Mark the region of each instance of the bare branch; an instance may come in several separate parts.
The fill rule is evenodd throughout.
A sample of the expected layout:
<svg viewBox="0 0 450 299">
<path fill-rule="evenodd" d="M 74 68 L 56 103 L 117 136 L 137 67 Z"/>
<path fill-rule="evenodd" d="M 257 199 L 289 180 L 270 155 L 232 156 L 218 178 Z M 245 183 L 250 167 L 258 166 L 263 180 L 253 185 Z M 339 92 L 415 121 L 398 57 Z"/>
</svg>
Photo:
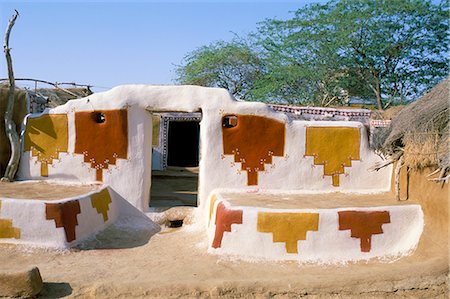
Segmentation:
<svg viewBox="0 0 450 299">
<path fill-rule="evenodd" d="M 8 101 L 7 106 L 4 117 L 5 125 L 5 130 L 9 140 L 11 148 L 11 156 L 6 169 L 4 176 L 1 180 L 4 181 L 13 181 L 19 164 L 20 158 L 20 140 L 17 132 L 15 123 L 12 119 L 13 115 L 14 101 L 15 84 L 9 45 L 9 39 L 11 31 L 19 14 L 17 9 L 8 24 L 5 36 L 4 45 L 4 53 L 5 53 L 8 70 L 9 86 Z"/>
<path fill-rule="evenodd" d="M 393 154 L 390 158 L 383 162 L 374 163 L 376 164 L 368 169 L 370 171 L 377 171 L 391 164 L 400 159 L 400 158 L 403 154 L 404 153 L 400 151 Z"/>
</svg>

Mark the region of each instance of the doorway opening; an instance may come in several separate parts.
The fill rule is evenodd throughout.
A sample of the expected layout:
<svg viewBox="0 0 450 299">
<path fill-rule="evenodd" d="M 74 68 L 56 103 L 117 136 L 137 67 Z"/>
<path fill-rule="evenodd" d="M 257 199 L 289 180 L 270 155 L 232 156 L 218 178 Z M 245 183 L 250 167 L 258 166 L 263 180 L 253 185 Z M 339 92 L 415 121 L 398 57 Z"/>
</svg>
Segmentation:
<svg viewBox="0 0 450 299">
<path fill-rule="evenodd" d="M 161 130 L 159 131 L 162 137 L 160 140 L 164 149 L 166 166 L 152 171 L 152 182 L 150 203 L 150 207 L 159 208 L 168 208 L 180 206 L 197 207 L 198 182 L 200 143 L 200 113 L 196 113 L 194 116 L 190 113 L 165 113 L 161 115 Z"/>
<path fill-rule="evenodd" d="M 199 144 L 200 124 L 196 121 L 169 121 L 168 138 L 168 153 L 167 162 L 168 166 L 183 167 L 198 167 L 199 163 Z"/>
</svg>

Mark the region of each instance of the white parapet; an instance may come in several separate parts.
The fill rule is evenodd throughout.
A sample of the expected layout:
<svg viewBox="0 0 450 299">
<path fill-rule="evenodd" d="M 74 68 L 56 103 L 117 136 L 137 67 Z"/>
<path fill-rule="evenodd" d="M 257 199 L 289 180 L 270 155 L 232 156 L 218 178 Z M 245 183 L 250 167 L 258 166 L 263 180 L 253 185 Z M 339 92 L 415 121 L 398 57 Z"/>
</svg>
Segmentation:
<svg viewBox="0 0 450 299">
<path fill-rule="evenodd" d="M 119 212 L 117 195 L 109 190 L 107 186 L 103 186 L 96 190 L 76 197 L 55 200 L 33 199 L 0 198 L 0 243 L 28 244 L 45 247 L 58 248 L 69 248 L 78 244 L 82 241 L 107 227 L 117 219 Z"/>
<path fill-rule="evenodd" d="M 209 199 L 210 207 L 210 217 L 208 230 L 209 252 L 214 254 L 234 256 L 248 259 L 283 260 L 295 260 L 303 262 L 328 263 L 339 263 L 377 258 L 392 258 L 410 254 L 416 248 L 423 230 L 424 222 L 421 206 L 416 204 L 406 204 L 394 201 L 386 194 L 361 195 L 337 193 L 321 194 L 259 194 L 219 192 L 213 192 Z"/>
</svg>

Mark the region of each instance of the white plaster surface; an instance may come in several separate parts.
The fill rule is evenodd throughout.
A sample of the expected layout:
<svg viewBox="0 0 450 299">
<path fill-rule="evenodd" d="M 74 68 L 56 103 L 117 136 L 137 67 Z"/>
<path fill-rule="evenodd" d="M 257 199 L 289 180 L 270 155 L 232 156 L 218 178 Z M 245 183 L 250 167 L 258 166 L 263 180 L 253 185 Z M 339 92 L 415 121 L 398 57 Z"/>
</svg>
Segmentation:
<svg viewBox="0 0 450 299">
<path fill-rule="evenodd" d="M 420 206 L 416 204 L 368 207 L 348 207 L 324 209 L 283 209 L 238 205 L 234 205 L 224 199 L 219 192 L 215 192 L 216 199 L 213 214 L 208 228 L 209 252 L 214 254 L 236 256 L 246 259 L 279 260 L 295 260 L 303 262 L 326 263 L 339 263 L 378 258 L 396 258 L 400 256 L 411 254 L 416 248 L 423 230 L 424 224 L 423 212 Z M 297 241 L 298 253 L 287 253 L 284 242 L 273 242 L 273 233 L 257 232 L 257 218 L 258 212 L 289 213 L 319 213 L 319 224 L 318 231 L 308 231 L 306 239 Z M 372 234 L 371 252 L 361 252 L 360 247 L 360 239 L 351 237 L 351 230 L 339 230 L 338 211 L 388 211 L 390 215 L 390 223 L 382 225 L 383 234 Z M 243 224 L 231 224 L 231 232 L 224 232 L 221 247 L 214 249 L 211 245 L 215 235 L 215 228 L 216 210 L 219 203 L 223 203 L 228 209 L 243 210 Z"/>
<path fill-rule="evenodd" d="M 69 248 L 78 244 L 87 238 L 102 230 L 111 224 L 115 222 L 119 214 L 118 196 L 110 192 L 111 200 L 108 212 L 108 219 L 105 223 L 102 215 L 97 212 L 96 208 L 92 207 L 91 200 L 91 195 L 98 193 L 109 187 L 105 187 L 81 196 L 56 200 L 15 199 L 7 198 L 0 198 L 1 204 L 0 219 L 11 219 L 13 227 L 20 229 L 20 239 L 10 238 L 0 238 L 0 243 L 27 244 L 45 247 L 58 248 Z M 80 204 L 80 209 L 81 213 L 77 215 L 78 225 L 75 227 L 76 237 L 75 241 L 67 242 L 63 226 L 57 229 L 55 221 L 46 219 L 46 212 L 45 203 L 52 203 L 52 204 L 72 201 L 77 199 Z"/>
<path fill-rule="evenodd" d="M 121 109 L 128 108 L 129 136 L 128 159 L 118 159 L 116 167 L 112 165 L 108 171 L 104 171 L 104 181 L 123 198 L 142 211 L 148 210 L 151 168 L 151 114 L 147 112 L 202 112 L 202 119 L 200 124 L 201 154 L 199 169 L 199 188 L 198 201 L 200 209 L 201 219 L 205 219 L 206 208 L 204 204 L 211 191 L 217 188 L 233 188 L 239 190 L 261 190 L 276 189 L 285 190 L 361 192 L 380 192 L 390 189 L 391 166 L 376 172 L 371 172 L 367 170 L 382 159 L 369 150 L 366 129 L 358 122 L 336 121 L 293 121 L 285 113 L 276 112 L 263 103 L 236 101 L 225 89 L 185 86 L 124 85 L 114 88 L 106 92 L 97 93 L 81 99 L 72 100 L 61 106 L 47 110 L 43 113 L 67 113 L 69 118 L 69 154 L 60 154 L 60 161 L 56 161 L 49 169 L 49 178 L 87 182 L 95 180 L 95 172 L 83 162 L 81 155 L 73 154 L 75 135 L 73 116 L 76 111 L 100 111 L 104 109 Z M 223 155 L 222 132 L 222 117 L 226 114 L 248 114 L 268 117 L 284 122 L 286 135 L 285 142 L 284 157 L 274 157 L 272 165 L 266 165 L 266 171 L 258 173 L 259 181 L 258 186 L 247 186 L 247 173 L 240 170 L 240 163 L 234 163 L 231 155 Z M 359 127 L 361 132 L 360 161 L 352 161 L 352 166 L 345 169 L 346 175 L 340 175 L 340 187 L 332 187 L 331 177 L 323 176 L 323 166 L 313 166 L 312 157 L 304 157 L 305 143 L 305 128 L 310 125 L 319 126 L 338 126 Z M 29 152 L 24 152 L 22 158 L 19 174 L 20 179 L 45 179 L 39 176 L 39 163 L 35 164 L 33 158 L 29 159 Z"/>
</svg>

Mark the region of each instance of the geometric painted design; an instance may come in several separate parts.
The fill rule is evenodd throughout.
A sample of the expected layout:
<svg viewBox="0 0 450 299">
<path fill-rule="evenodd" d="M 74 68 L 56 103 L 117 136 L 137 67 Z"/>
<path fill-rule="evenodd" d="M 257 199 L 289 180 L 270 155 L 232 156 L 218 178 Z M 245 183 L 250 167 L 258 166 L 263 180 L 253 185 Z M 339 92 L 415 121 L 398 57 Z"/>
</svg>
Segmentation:
<svg viewBox="0 0 450 299">
<path fill-rule="evenodd" d="M 211 220 L 214 208 L 214 207 L 216 200 L 216 196 L 217 195 L 213 194 L 210 199 L 210 204 L 209 217 L 209 221 Z"/>
<path fill-rule="evenodd" d="M 153 127 L 152 132 L 152 147 L 157 147 L 159 146 L 160 128 L 161 117 L 158 115 L 152 115 L 152 123 Z"/>
<path fill-rule="evenodd" d="M 362 211 L 338 211 L 339 217 L 339 230 L 351 230 L 351 237 L 360 239 L 360 248 L 362 252 L 370 252 L 371 248 L 371 238 L 373 234 L 383 234 L 382 225 L 385 224 L 390 223 L 390 215 L 388 211 L 372 211 L 368 212 Z"/>
<path fill-rule="evenodd" d="M 20 239 L 21 232 L 19 228 L 17 228 L 13 227 L 12 220 L 8 219 L 0 219 L 0 238 L 11 238 Z M 0 211 L 1 209 L 1 200 L 0 202 Z"/>
<path fill-rule="evenodd" d="M 75 153 L 82 154 L 86 163 L 90 163 L 90 167 L 96 170 L 96 181 L 103 181 L 103 170 L 108 169 L 109 165 L 115 165 L 117 158 L 126 159 L 128 146 L 128 130 L 127 109 L 117 110 L 87 112 L 75 112 L 75 128 L 76 132 L 75 141 Z M 103 114 L 104 118 L 103 122 L 98 122 L 98 115 Z"/>
<path fill-rule="evenodd" d="M 217 248 L 221 247 L 221 244 L 224 232 L 231 232 L 231 224 L 242 224 L 242 220 L 243 210 L 237 210 L 229 209 L 221 202 L 217 205 L 216 214 L 216 221 L 215 234 L 214 239 L 212 245 L 213 248 Z"/>
<path fill-rule="evenodd" d="M 339 186 L 339 175 L 344 173 L 344 167 L 351 167 L 351 160 L 360 160 L 360 128 L 344 127 L 306 127 L 306 143 L 305 156 L 314 156 L 314 165 L 324 165 L 324 176 L 332 176 L 332 186 Z"/>
<path fill-rule="evenodd" d="M 81 213 L 80 209 L 80 205 L 78 200 L 69 201 L 60 203 L 45 203 L 46 207 L 46 220 L 54 220 L 57 228 L 63 227 L 64 229 L 67 242 L 70 242 L 76 239 L 75 228 L 78 224 L 77 215 Z"/>
<path fill-rule="evenodd" d="M 24 151 L 30 151 L 33 157 L 37 157 L 37 161 L 41 162 L 41 176 L 46 177 L 48 176 L 48 165 L 53 163 L 53 160 L 59 159 L 59 152 L 67 152 L 68 148 L 68 125 L 67 114 L 46 114 L 35 118 L 28 118 L 26 124 L 24 136 Z"/>
<path fill-rule="evenodd" d="M 108 190 L 107 188 L 101 191 L 101 192 L 91 195 L 91 203 L 92 207 L 96 209 L 98 214 L 101 214 L 105 223 L 108 219 L 108 215 L 109 205 L 112 201 Z"/>
<path fill-rule="evenodd" d="M 234 155 L 234 162 L 241 163 L 241 170 L 247 172 L 247 185 L 258 185 L 258 171 L 265 171 L 265 164 L 272 164 L 272 156 L 284 156 L 285 134 L 285 124 L 277 120 L 265 117 L 252 115 L 235 115 L 223 117 L 235 117 L 237 121 L 232 126 L 222 125 L 224 155 Z"/>
<path fill-rule="evenodd" d="M 306 240 L 308 230 L 309 231 L 318 231 L 319 215 L 318 213 L 284 213 L 258 212 L 257 227 L 258 232 L 269 233 L 273 233 L 273 242 L 285 242 L 287 253 L 298 253 L 298 240 Z"/>
</svg>

